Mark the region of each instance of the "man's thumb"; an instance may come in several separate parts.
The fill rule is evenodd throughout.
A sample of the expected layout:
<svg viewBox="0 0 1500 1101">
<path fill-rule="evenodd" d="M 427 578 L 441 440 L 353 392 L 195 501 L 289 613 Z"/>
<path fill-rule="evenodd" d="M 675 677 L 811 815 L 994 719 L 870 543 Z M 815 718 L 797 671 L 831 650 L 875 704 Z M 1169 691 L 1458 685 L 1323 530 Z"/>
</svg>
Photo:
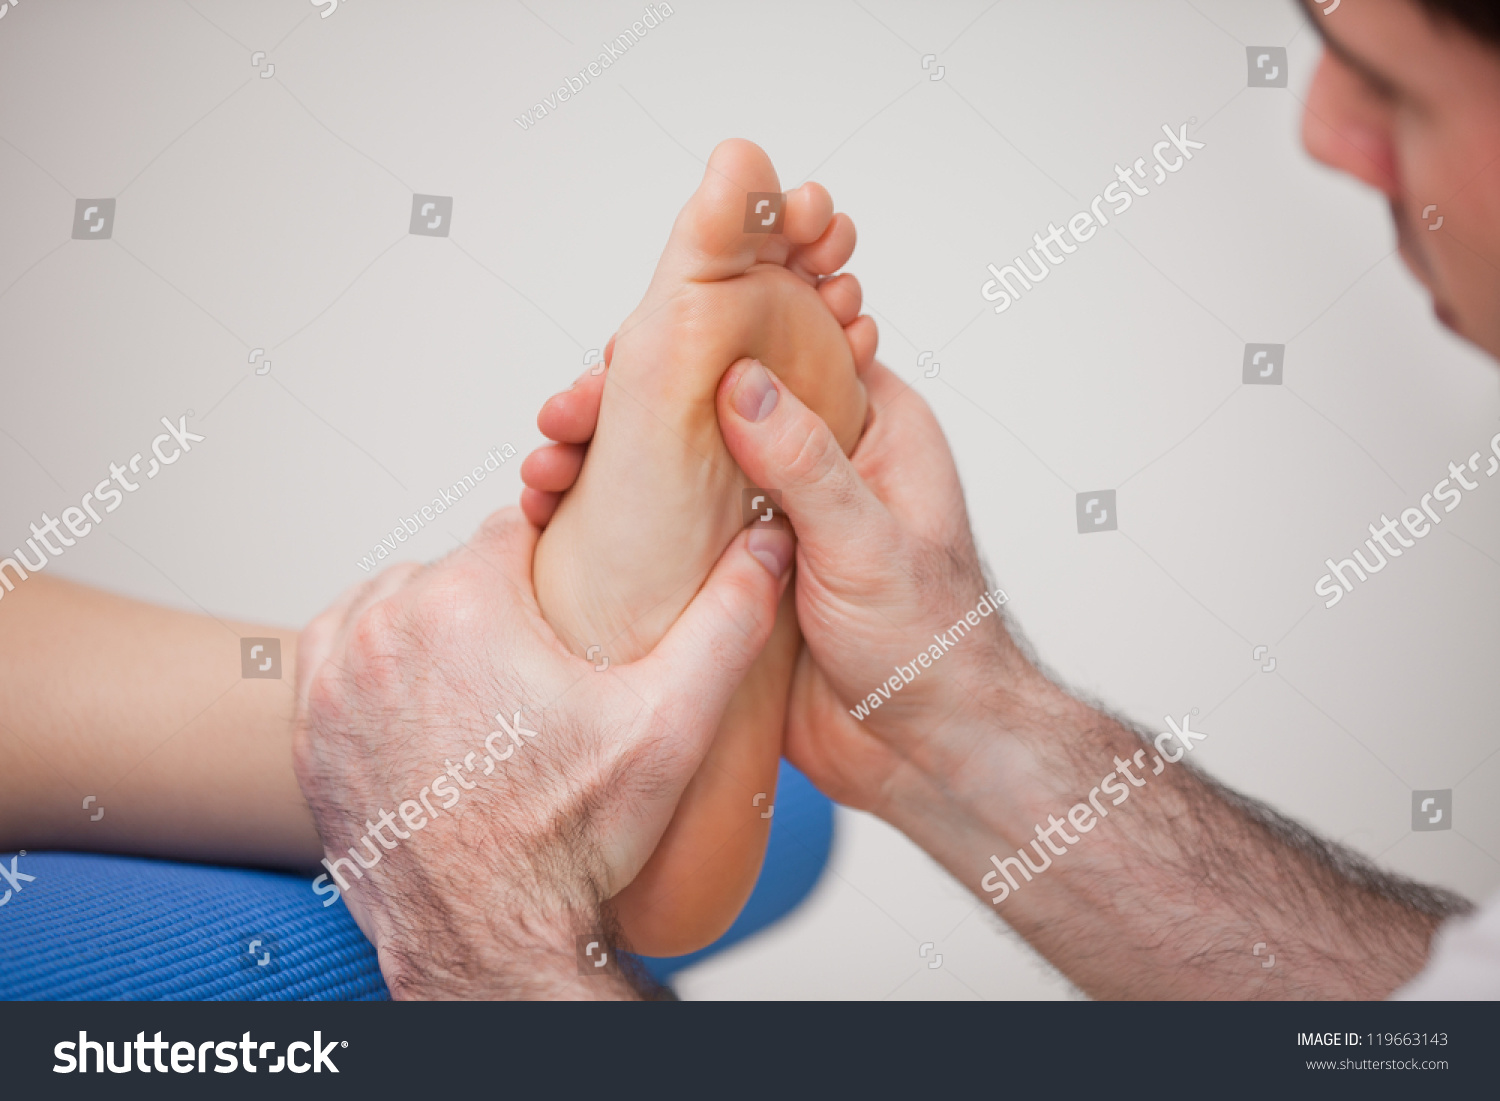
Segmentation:
<svg viewBox="0 0 1500 1101">
<path fill-rule="evenodd" d="M 795 554 L 795 539 L 785 527 L 749 529 L 732 540 L 700 590 L 653 651 L 635 665 L 653 667 L 649 675 L 672 698 L 679 710 L 691 709 L 692 728 L 703 731 L 705 753 L 728 703 L 770 637 Z"/>
<path fill-rule="evenodd" d="M 829 427 L 758 361 L 742 360 L 726 373 L 718 391 L 719 424 L 728 449 L 746 475 L 759 487 L 779 492 L 782 508 L 796 529 L 803 555 L 818 561 L 837 555 L 854 541 L 870 537 L 886 515 L 885 507 L 864 483 L 840 447 Z"/>
</svg>

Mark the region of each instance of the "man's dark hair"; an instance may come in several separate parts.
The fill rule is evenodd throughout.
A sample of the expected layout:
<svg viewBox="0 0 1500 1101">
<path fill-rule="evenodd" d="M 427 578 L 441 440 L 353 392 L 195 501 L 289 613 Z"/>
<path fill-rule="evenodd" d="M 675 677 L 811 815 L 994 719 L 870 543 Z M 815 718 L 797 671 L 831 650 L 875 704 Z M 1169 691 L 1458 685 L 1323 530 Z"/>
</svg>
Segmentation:
<svg viewBox="0 0 1500 1101">
<path fill-rule="evenodd" d="M 1500 4 L 1493 0 L 1420 0 L 1421 6 L 1433 15 L 1451 22 L 1476 35 L 1492 45 L 1500 47 Z"/>
</svg>

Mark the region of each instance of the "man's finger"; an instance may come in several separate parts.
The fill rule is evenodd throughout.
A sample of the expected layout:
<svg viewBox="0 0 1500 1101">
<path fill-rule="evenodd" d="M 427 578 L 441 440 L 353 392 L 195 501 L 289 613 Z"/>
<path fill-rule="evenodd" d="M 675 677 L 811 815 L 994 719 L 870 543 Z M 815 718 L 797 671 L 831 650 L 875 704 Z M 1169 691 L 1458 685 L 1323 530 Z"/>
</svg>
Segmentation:
<svg viewBox="0 0 1500 1101">
<path fill-rule="evenodd" d="M 296 688 L 299 704 L 304 703 L 313 675 L 335 650 L 336 646 L 365 609 L 405 585 L 412 575 L 422 568 L 419 564 L 407 562 L 391 566 L 373 578 L 359 582 L 345 590 L 327 609 L 312 620 L 301 633 L 298 644 Z"/>
<path fill-rule="evenodd" d="M 426 568 L 420 563 L 407 561 L 395 564 L 388 568 L 362 589 L 346 609 L 343 621 L 339 626 L 331 643 L 335 653 L 342 653 L 347 637 L 358 625 L 361 619 L 371 607 L 391 597 L 407 586 L 414 577 Z"/>
<path fill-rule="evenodd" d="M 347 618 L 348 612 L 363 591 L 375 582 L 371 579 L 355 583 L 343 591 L 331 605 L 309 622 L 300 633 L 297 650 L 296 690 L 299 709 L 303 707 L 313 674 L 327 659 L 333 644 Z"/>
<path fill-rule="evenodd" d="M 862 376 L 870 401 L 870 419 L 850 461 L 896 522 L 919 538 L 945 543 L 954 539 L 956 528 L 968 529 L 963 494 L 951 448 L 929 404 L 911 383 L 902 379 L 880 363 L 872 363 Z"/>
<path fill-rule="evenodd" d="M 843 554 L 846 548 L 863 540 L 876 539 L 891 521 L 886 509 L 859 477 L 826 424 L 758 362 L 745 360 L 730 368 L 717 391 L 720 429 L 731 454 L 755 485 L 780 492 L 782 507 L 796 529 L 804 556 L 819 564 Z"/>
<path fill-rule="evenodd" d="M 425 568 L 421 563 L 408 561 L 395 564 L 385 570 L 366 587 L 351 604 L 343 624 L 345 631 L 355 624 L 371 606 L 388 598 L 403 588 L 419 573 Z"/>
<path fill-rule="evenodd" d="M 786 528 L 754 528 L 737 536 L 722 555 L 706 582 L 655 649 L 631 667 L 641 671 L 645 683 L 656 685 L 661 696 L 670 702 L 672 713 L 682 716 L 683 728 L 702 733 L 702 742 L 692 748 L 696 759 L 706 752 L 729 700 L 764 647 L 774 627 L 778 605 L 789 576 L 796 549 L 795 539 Z"/>
</svg>

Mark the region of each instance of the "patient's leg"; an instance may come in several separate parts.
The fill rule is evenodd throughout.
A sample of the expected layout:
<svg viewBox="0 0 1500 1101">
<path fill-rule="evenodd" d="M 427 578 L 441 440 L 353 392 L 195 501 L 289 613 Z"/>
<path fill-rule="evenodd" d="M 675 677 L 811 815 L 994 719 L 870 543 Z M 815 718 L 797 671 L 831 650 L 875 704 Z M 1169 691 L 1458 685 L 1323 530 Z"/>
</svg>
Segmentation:
<svg viewBox="0 0 1500 1101">
<path fill-rule="evenodd" d="M 0 595 L 0 850 L 63 848 L 114 851 L 166 857 L 300 867 L 316 866 L 323 850 L 290 766 L 297 633 L 163 609 L 37 573 Z M 279 640 L 281 679 L 242 678 L 241 637 Z M 256 665 L 264 664 L 269 651 L 260 651 Z"/>
</svg>

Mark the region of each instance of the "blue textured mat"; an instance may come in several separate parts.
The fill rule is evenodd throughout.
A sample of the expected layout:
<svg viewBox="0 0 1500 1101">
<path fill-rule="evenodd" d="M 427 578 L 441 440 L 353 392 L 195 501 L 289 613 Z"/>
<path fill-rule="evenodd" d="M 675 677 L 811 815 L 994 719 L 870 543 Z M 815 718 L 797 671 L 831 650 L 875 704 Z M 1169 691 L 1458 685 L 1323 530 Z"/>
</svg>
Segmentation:
<svg viewBox="0 0 1500 1101">
<path fill-rule="evenodd" d="M 0 911 L 0 996 L 8 999 L 279 1000 L 306 999 L 363 1000 L 387 997 L 374 952 L 342 904 L 324 910 L 303 876 L 91 854 L 39 853 L 19 858 L 18 870 L 34 876 Z M 256 958 L 246 951 L 251 940 L 261 940 Z M 268 965 L 257 964 L 267 950 L 273 954 Z"/>
<path fill-rule="evenodd" d="M 263 1000 L 378 1000 L 388 997 L 372 948 L 341 903 L 325 908 L 306 877 L 254 870 L 177 863 L 139 858 L 68 853 L 29 853 L 17 861 L 16 870 L 35 879 L 19 881 L 19 891 L 0 878 L 0 922 L 0 999 Z M 812 890 L 826 862 L 832 839 L 832 805 L 800 774 L 783 760 L 766 864 L 746 908 L 724 938 L 690 957 L 644 961 L 658 980 L 758 931 L 790 911 Z M 8 874 L 14 854 L 6 853 L 2 862 Z"/>
</svg>

